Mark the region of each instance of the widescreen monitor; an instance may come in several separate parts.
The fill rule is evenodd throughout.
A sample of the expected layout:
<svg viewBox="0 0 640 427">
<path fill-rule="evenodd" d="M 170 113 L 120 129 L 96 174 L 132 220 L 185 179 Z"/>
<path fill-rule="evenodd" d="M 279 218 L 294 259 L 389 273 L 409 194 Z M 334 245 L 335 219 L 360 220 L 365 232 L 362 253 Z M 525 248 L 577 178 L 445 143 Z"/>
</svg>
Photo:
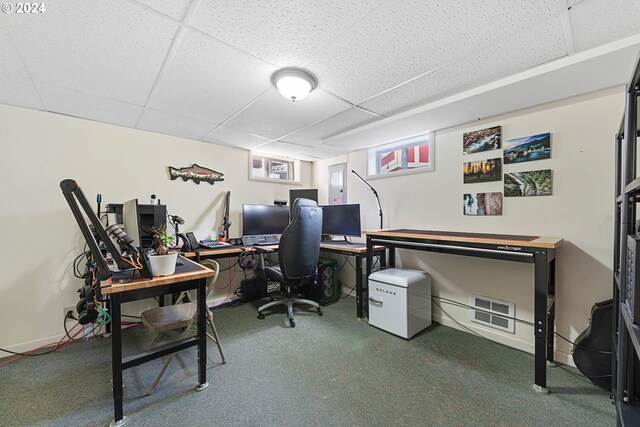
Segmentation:
<svg viewBox="0 0 640 427">
<path fill-rule="evenodd" d="M 323 210 L 323 221 L 322 234 L 331 235 L 354 236 L 361 236 L 360 204 L 339 204 L 337 205 L 330 205 L 322 206 Z"/>
<path fill-rule="evenodd" d="M 266 235 L 281 234 L 289 223 L 289 207 L 285 206 L 263 205 L 244 204 L 243 207 L 243 235 L 247 236 L 256 235 Z"/>
</svg>

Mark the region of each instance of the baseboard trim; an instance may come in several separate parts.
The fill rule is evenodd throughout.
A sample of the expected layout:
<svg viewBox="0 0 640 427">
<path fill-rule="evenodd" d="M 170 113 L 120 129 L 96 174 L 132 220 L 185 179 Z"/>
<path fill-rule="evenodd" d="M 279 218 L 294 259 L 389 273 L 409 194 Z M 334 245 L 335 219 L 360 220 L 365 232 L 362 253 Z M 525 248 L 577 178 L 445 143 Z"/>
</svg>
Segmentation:
<svg viewBox="0 0 640 427">
<path fill-rule="evenodd" d="M 464 326 L 488 339 L 531 354 L 534 354 L 534 346 L 533 342 L 524 341 L 507 336 L 504 334 L 477 327 L 474 323 L 458 322 Z M 562 351 L 554 350 L 554 361 L 561 364 L 575 367 L 572 356 Z M 451 327 L 461 331 L 469 333 L 453 321 L 447 317 L 434 313 L 432 317 L 433 320 L 445 326 Z"/>
<path fill-rule="evenodd" d="M 23 353 L 24 352 L 30 351 L 48 344 L 55 344 L 61 340 L 66 334 L 60 334 L 56 335 L 38 339 L 8 346 L 5 347 L 5 349 L 15 352 Z M 15 356 L 13 354 L 2 351 L 0 351 L 0 358 Z"/>
</svg>

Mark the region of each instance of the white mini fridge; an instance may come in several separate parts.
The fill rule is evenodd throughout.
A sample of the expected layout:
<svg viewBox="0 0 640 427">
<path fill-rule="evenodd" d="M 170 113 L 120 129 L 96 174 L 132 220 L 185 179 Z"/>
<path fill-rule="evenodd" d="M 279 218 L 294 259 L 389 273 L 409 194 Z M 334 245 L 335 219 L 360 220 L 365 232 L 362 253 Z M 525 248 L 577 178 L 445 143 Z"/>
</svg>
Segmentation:
<svg viewBox="0 0 640 427">
<path fill-rule="evenodd" d="M 369 315 L 369 324 L 378 328 L 407 339 L 431 325 L 431 276 L 425 272 L 412 270 L 392 268 L 375 272 L 370 275 L 368 283 Z"/>
</svg>

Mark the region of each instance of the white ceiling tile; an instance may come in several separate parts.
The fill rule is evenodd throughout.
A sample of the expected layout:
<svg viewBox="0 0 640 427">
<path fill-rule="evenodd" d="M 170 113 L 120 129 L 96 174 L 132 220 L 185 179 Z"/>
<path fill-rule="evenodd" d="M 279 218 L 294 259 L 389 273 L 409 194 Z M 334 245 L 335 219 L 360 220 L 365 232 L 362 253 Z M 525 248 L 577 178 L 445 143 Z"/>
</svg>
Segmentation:
<svg viewBox="0 0 640 427">
<path fill-rule="evenodd" d="M 260 153 L 271 155 L 276 155 L 293 157 L 293 155 L 302 151 L 309 150 L 310 148 L 303 145 L 288 143 L 280 141 L 273 141 L 263 145 L 262 145 L 254 149 L 255 152 Z"/>
<path fill-rule="evenodd" d="M 29 108 L 44 110 L 44 106 L 43 106 L 37 91 L 31 80 L 25 79 L 0 76 L 0 103 Z"/>
<path fill-rule="evenodd" d="M 274 139 L 351 108 L 349 104 L 319 88 L 312 91 L 305 99 L 293 102 L 284 98 L 274 86 L 270 88 L 251 105 L 228 122 L 227 126 L 249 133 L 267 138 Z"/>
<path fill-rule="evenodd" d="M 322 143 L 321 145 L 311 148 L 301 150 L 295 154 L 298 156 L 308 156 L 323 159 L 334 157 L 340 155 L 345 154 L 353 150 L 345 146 L 329 146 Z"/>
<path fill-rule="evenodd" d="M 256 146 L 267 142 L 271 140 L 243 132 L 235 129 L 224 126 L 220 126 L 201 139 L 204 141 L 224 145 L 233 146 L 246 149 L 251 149 Z"/>
<path fill-rule="evenodd" d="M 143 4 L 152 8 L 160 12 L 177 20 L 181 21 L 184 17 L 189 7 L 191 0 L 134 0 L 139 3 Z"/>
<path fill-rule="evenodd" d="M 567 54 L 561 18 L 555 17 L 530 29 L 521 32 L 486 49 L 480 50 L 472 55 L 436 70 L 428 74 L 363 103 L 361 107 L 386 115 L 393 115 L 419 106 L 517 73 L 563 56 Z"/>
<path fill-rule="evenodd" d="M 89 1 L 77 0 L 66 0 L 47 7 L 46 13 L 27 16 L 11 15 L 13 27 L 26 63 L 34 80 L 57 86 L 66 87 L 143 106 L 146 101 L 176 33 L 178 26 L 170 21 L 123 0 L 116 1 L 100 0 Z"/>
<path fill-rule="evenodd" d="M 154 132 L 192 139 L 199 140 L 214 128 L 215 124 L 182 117 L 148 108 L 144 110 L 137 127 L 137 128 Z"/>
<path fill-rule="evenodd" d="M 397 85 L 497 41 L 513 33 L 550 17 L 557 12 L 557 0 L 523 1 L 452 0 L 445 2 L 432 2 L 427 6 L 423 0 L 408 0 L 387 2 L 340 37 L 341 38 L 305 63 L 305 67 L 318 76 L 321 87 L 353 103 L 359 103 Z"/>
<path fill-rule="evenodd" d="M 569 13 L 575 48 L 580 51 L 628 36 L 640 33 L 640 0 L 593 0 L 579 3 L 570 9 Z"/>
<path fill-rule="evenodd" d="M 335 115 L 319 123 L 314 124 L 282 138 L 281 139 L 288 142 L 305 144 L 306 145 L 312 144 L 316 141 L 339 134 L 363 125 L 382 119 L 382 117 L 368 113 L 356 108 L 350 108 L 350 109 Z"/>
<path fill-rule="evenodd" d="M 16 77 L 28 79 L 30 77 L 20 57 L 19 53 L 11 39 L 7 22 L 8 18 L 6 17 L 0 21 L 0 76 L 11 77 Z"/>
<path fill-rule="evenodd" d="M 191 30 L 187 30 L 179 47 L 167 69 L 164 77 L 155 95 L 150 102 L 151 107 L 181 116 L 219 124 L 244 106 L 271 86 L 270 76 L 277 68 L 258 59 L 216 40 Z"/>
<path fill-rule="evenodd" d="M 297 159 L 305 161 L 312 162 L 326 158 L 329 158 L 327 157 L 306 155 L 303 155 L 298 153 L 293 156 L 296 160 Z"/>
<path fill-rule="evenodd" d="M 302 2 L 298 0 L 214 0 L 201 3 L 190 25 L 227 43 L 279 67 L 299 65 L 385 1 L 386 0 L 327 0 L 319 2 Z"/>
<path fill-rule="evenodd" d="M 98 96 L 88 94 L 71 89 L 58 87 L 39 83 L 38 90 L 48 111 L 59 113 L 106 123 L 114 124 L 129 127 L 134 127 L 136 122 L 142 111 L 142 107 L 120 101 Z"/>
</svg>

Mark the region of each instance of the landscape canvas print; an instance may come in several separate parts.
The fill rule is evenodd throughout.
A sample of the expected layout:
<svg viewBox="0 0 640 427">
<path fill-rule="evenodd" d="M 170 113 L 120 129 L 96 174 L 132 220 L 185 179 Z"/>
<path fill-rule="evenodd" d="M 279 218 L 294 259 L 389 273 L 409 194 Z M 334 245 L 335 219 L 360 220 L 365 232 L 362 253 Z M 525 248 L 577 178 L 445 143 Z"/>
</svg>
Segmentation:
<svg viewBox="0 0 640 427">
<path fill-rule="evenodd" d="M 468 154 L 498 149 L 501 147 L 501 126 L 497 126 L 476 131 L 469 132 L 463 134 L 463 154 Z"/>
<path fill-rule="evenodd" d="M 552 177 L 550 168 L 543 170 L 539 170 L 522 172 L 506 173 L 504 179 L 504 197 L 537 196 L 552 195 Z"/>
<path fill-rule="evenodd" d="M 550 158 L 551 149 L 550 148 L 550 133 L 545 133 L 509 140 L 504 145 L 504 163 L 509 164 L 546 159 Z"/>
<path fill-rule="evenodd" d="M 485 215 L 502 215 L 502 207 L 503 197 L 501 192 L 488 192 L 486 193 L 466 193 L 463 197 L 463 211 L 464 215 L 472 215 L 476 216 Z"/>
<path fill-rule="evenodd" d="M 494 158 L 480 161 L 468 162 L 464 163 L 463 170 L 463 183 L 475 183 L 495 181 L 500 181 L 502 178 L 502 158 Z"/>
</svg>

